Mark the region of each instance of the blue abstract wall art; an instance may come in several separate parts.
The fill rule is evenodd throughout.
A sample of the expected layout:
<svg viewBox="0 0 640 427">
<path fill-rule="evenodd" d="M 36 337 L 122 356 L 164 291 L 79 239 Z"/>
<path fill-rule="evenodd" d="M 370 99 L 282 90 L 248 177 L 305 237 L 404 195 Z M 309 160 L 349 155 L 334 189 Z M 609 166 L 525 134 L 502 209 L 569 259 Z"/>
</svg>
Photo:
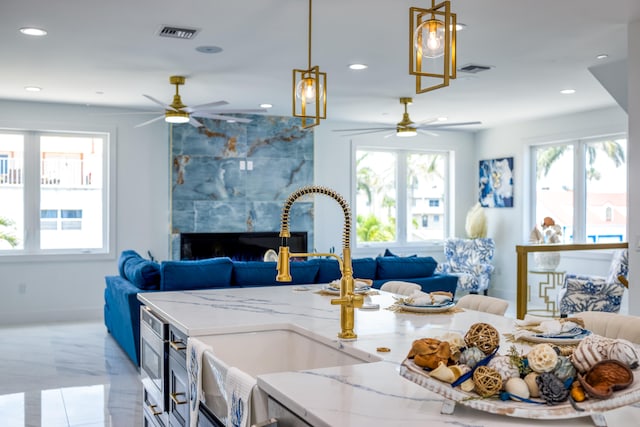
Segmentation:
<svg viewBox="0 0 640 427">
<path fill-rule="evenodd" d="M 513 157 L 485 160 L 480 160 L 479 165 L 479 201 L 482 207 L 487 207 L 504 208 L 513 207 Z"/>
</svg>

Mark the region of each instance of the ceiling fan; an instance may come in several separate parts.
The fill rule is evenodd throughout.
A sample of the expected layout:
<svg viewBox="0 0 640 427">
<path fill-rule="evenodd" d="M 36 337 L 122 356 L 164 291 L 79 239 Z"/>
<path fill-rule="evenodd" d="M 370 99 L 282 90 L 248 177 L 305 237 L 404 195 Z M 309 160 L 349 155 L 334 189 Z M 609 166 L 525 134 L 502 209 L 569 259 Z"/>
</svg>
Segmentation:
<svg viewBox="0 0 640 427">
<path fill-rule="evenodd" d="M 218 101 L 190 107 L 183 104 L 179 92 L 179 86 L 184 85 L 186 78 L 183 76 L 171 76 L 169 80 L 171 84 L 175 85 L 176 90 L 171 104 L 164 103 L 149 95 L 143 94 L 143 96 L 164 108 L 164 114 L 139 124 L 134 127 L 140 127 L 162 119 L 169 123 L 179 124 L 187 122 L 193 126 L 200 127 L 204 125 L 194 118 L 206 118 L 229 121 L 229 122 L 250 123 L 250 119 L 224 115 L 224 114 L 243 113 L 257 113 L 266 112 L 266 109 L 216 109 L 214 108 L 229 104 L 225 101 Z"/>
<path fill-rule="evenodd" d="M 429 130 L 448 130 L 453 127 L 471 125 L 482 124 L 478 121 L 471 122 L 443 123 L 437 122 L 437 119 L 428 120 L 416 123 L 411 120 L 407 111 L 407 106 L 412 103 L 412 98 L 406 97 L 400 97 L 400 103 L 404 105 L 404 113 L 401 121 L 396 124 L 373 128 L 336 129 L 335 132 L 350 132 L 347 136 L 383 132 L 390 132 L 389 136 L 393 135 L 395 130 L 395 135 L 399 137 L 411 137 L 417 135 L 418 132 L 434 136 L 438 135 Z"/>
</svg>

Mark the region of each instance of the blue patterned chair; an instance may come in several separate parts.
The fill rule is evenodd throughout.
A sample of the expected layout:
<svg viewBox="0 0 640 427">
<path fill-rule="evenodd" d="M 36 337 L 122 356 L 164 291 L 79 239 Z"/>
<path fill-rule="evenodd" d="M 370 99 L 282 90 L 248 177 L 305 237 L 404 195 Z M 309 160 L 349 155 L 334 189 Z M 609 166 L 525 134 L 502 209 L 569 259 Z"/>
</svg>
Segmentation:
<svg viewBox="0 0 640 427">
<path fill-rule="evenodd" d="M 570 274 L 566 274 L 563 286 L 559 293 L 560 311 L 561 317 L 565 317 L 571 314 L 586 311 L 619 312 L 622 298 L 626 288 L 626 278 L 628 274 L 628 250 L 614 250 L 613 257 L 607 277 Z"/>
<path fill-rule="evenodd" d="M 456 289 L 476 294 L 482 291 L 486 296 L 490 280 L 494 267 L 491 263 L 495 252 L 495 244 L 492 238 L 477 238 L 473 239 L 457 238 L 448 238 L 445 242 L 444 249 L 445 261 L 437 266 L 437 271 L 446 274 L 454 275 L 458 277 L 458 288 Z"/>
</svg>

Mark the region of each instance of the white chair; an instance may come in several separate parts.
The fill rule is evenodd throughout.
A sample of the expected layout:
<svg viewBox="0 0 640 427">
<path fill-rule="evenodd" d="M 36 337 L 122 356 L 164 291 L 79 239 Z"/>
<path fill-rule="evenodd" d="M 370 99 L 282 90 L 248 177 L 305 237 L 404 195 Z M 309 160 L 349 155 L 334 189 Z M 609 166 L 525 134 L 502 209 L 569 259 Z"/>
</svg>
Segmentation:
<svg viewBox="0 0 640 427">
<path fill-rule="evenodd" d="M 469 294 L 460 298 L 456 304 L 457 307 L 499 315 L 504 315 L 510 303 L 502 299 L 478 294 Z"/>
<path fill-rule="evenodd" d="M 407 296 L 412 294 L 413 292 L 422 290 L 422 287 L 418 284 L 409 282 L 399 281 L 388 281 L 381 285 L 380 290 Z"/>
<path fill-rule="evenodd" d="M 623 315 L 615 313 L 595 311 L 584 311 L 576 314 L 570 317 L 576 317 L 583 320 L 585 328 L 596 334 L 610 338 L 622 338 L 635 343 L 640 343 L 640 317 L 629 315 Z"/>
</svg>

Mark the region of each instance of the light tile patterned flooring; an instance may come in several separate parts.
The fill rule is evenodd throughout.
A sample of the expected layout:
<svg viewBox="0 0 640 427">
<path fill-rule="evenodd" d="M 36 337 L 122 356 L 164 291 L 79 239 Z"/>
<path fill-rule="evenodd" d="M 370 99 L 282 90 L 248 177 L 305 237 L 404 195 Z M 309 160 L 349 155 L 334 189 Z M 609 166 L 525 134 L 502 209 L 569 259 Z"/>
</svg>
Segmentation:
<svg viewBox="0 0 640 427">
<path fill-rule="evenodd" d="M 141 385 L 138 369 L 130 360 L 108 333 L 103 323 L 98 321 L 83 323 L 64 323 L 44 325 L 0 327 L 0 341 L 3 345 L 0 361 L 0 427 L 138 427 L 142 425 Z"/>
</svg>

